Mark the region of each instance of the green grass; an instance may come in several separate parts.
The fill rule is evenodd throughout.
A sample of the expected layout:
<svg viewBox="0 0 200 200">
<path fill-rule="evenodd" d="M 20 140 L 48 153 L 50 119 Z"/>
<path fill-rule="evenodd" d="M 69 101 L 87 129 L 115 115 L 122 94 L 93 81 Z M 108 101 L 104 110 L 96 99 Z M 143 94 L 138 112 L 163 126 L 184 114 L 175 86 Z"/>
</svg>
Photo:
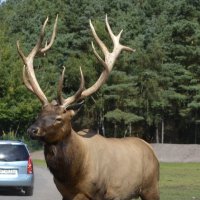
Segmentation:
<svg viewBox="0 0 200 200">
<path fill-rule="evenodd" d="M 45 160 L 34 159 L 33 162 L 34 166 L 45 167 L 47 167 Z"/>
<path fill-rule="evenodd" d="M 160 190 L 161 200 L 200 200 L 200 163 L 161 163 L 160 168 Z"/>
<path fill-rule="evenodd" d="M 200 163 L 161 163 L 160 166 L 160 199 L 163 200 L 200 200 Z M 41 160 L 33 160 L 34 165 L 42 167 L 46 167 L 46 165 L 45 161 Z"/>
</svg>

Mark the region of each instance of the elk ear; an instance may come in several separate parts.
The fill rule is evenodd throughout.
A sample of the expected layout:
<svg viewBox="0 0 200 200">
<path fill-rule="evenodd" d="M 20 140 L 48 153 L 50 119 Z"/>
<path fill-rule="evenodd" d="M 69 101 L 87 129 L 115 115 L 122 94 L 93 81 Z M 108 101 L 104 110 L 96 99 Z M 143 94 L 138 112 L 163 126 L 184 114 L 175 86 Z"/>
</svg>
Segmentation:
<svg viewBox="0 0 200 200">
<path fill-rule="evenodd" d="M 84 104 L 84 100 L 78 103 L 72 104 L 66 107 L 65 109 L 68 110 L 73 110 L 74 111 L 74 115 L 79 111 Z"/>
</svg>

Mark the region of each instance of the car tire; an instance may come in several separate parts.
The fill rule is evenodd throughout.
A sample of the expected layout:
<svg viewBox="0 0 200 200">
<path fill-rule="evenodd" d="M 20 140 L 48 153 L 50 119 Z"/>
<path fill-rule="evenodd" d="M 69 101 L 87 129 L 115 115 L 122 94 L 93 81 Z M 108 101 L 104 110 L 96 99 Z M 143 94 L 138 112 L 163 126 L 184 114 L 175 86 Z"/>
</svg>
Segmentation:
<svg viewBox="0 0 200 200">
<path fill-rule="evenodd" d="M 33 194 L 33 188 L 31 187 L 26 187 L 22 189 L 25 191 L 25 195 L 28 196 L 32 196 Z"/>
</svg>

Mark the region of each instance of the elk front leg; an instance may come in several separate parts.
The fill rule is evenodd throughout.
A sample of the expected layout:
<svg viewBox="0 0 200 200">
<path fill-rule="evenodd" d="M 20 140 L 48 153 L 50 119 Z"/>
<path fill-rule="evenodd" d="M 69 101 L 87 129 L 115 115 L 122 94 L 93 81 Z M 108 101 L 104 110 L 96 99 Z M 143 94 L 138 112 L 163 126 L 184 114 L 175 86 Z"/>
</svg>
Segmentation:
<svg viewBox="0 0 200 200">
<path fill-rule="evenodd" d="M 157 184 L 153 184 L 150 188 L 148 188 L 142 192 L 141 196 L 140 196 L 142 200 L 160 200 L 160 196 L 158 188 L 158 185 Z"/>
<path fill-rule="evenodd" d="M 91 200 L 83 194 L 78 194 L 74 196 L 73 200 Z"/>
</svg>

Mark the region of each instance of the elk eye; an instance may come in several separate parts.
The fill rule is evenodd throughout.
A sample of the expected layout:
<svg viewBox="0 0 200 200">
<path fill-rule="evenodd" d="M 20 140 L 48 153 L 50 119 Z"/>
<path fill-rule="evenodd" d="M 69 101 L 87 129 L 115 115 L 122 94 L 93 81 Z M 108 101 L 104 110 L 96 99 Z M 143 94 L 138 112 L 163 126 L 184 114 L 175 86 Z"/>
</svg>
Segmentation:
<svg viewBox="0 0 200 200">
<path fill-rule="evenodd" d="M 63 113 L 66 113 L 67 110 L 65 109 L 64 108 Z"/>
</svg>

